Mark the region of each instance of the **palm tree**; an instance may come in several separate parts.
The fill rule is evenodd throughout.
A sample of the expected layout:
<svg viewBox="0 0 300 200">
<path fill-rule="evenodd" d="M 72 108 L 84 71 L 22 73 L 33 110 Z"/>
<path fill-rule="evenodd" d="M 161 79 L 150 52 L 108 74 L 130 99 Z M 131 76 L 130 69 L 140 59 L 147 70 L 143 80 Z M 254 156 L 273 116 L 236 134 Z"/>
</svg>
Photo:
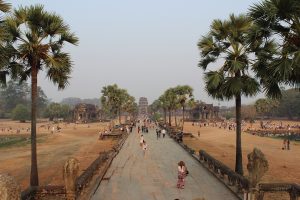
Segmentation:
<svg viewBox="0 0 300 200">
<path fill-rule="evenodd" d="M 247 17 L 243 15 L 236 16 L 232 14 L 228 20 L 220 21 L 222 20 L 214 20 L 211 25 L 209 34 L 201 39 L 198 44 L 199 49 L 201 53 L 201 60 L 199 65 L 203 70 L 207 70 L 208 65 L 218 60 L 224 60 L 223 65 L 218 70 L 206 72 L 205 77 L 206 89 L 209 95 L 210 95 L 214 98 L 222 100 L 235 98 L 236 110 L 236 156 L 235 171 L 242 175 L 243 173 L 241 135 L 241 95 L 250 96 L 255 95 L 259 90 L 259 83 L 250 75 L 249 71 L 252 63 L 248 60 L 251 53 L 250 45 L 247 42 L 246 38 L 249 30 L 251 30 L 252 26 L 251 20 Z"/>
<path fill-rule="evenodd" d="M 172 126 L 172 118 L 171 120 L 172 115 L 172 111 L 175 111 L 178 107 L 178 101 L 177 96 L 175 90 L 175 88 L 170 88 L 165 91 L 164 95 L 166 99 L 167 106 L 169 115 L 169 126 Z"/>
<path fill-rule="evenodd" d="M 21 81 L 25 81 L 31 76 L 31 161 L 31 165 L 30 186 L 36 186 L 39 184 L 38 177 L 36 143 L 36 123 L 37 91 L 37 75 L 39 71 L 45 70 L 48 78 L 61 89 L 64 89 L 68 83 L 72 67 L 72 65 L 69 54 L 61 51 L 65 43 L 68 43 L 76 45 L 78 43 L 78 39 L 74 34 L 70 32 L 69 26 L 65 24 L 62 18 L 56 14 L 45 11 L 42 5 L 34 5 L 36 6 L 22 7 L 13 11 L 12 15 L 7 18 L 5 22 L 6 29 L 10 37 L 11 42 L 11 46 L 14 50 L 14 54 L 11 58 L 11 64 L 8 68 L 12 77 L 18 77 Z"/>
<path fill-rule="evenodd" d="M 121 123 L 121 117 L 122 111 L 126 111 L 128 110 L 130 106 L 134 106 L 135 99 L 131 96 L 128 94 L 127 90 L 119 88 L 116 84 L 112 84 L 114 85 L 109 85 L 102 88 L 101 104 L 102 104 L 103 109 L 107 111 L 110 114 L 114 114 L 115 116 L 118 115 L 119 123 L 120 125 Z"/>
<path fill-rule="evenodd" d="M 264 0 L 259 3 L 257 3 L 250 7 L 249 11 L 249 15 L 257 27 L 253 39 L 257 41 L 257 48 L 254 49 L 258 55 L 264 55 L 265 49 L 270 47 L 270 41 L 276 40 L 276 46 L 273 47 L 274 50 L 267 60 L 267 64 L 264 63 L 266 60 L 265 56 L 258 58 L 256 69 L 264 77 L 263 82 L 266 86 L 267 94 L 270 97 L 280 98 L 282 96 L 279 84 L 288 84 L 292 86 L 299 87 L 300 81 L 300 5 L 300 0 Z M 271 76 L 273 79 L 270 80 Z"/>
<path fill-rule="evenodd" d="M 119 107 L 120 103 L 120 99 L 119 94 L 120 94 L 119 90 L 120 90 L 116 84 L 112 85 L 105 86 L 103 87 L 101 92 L 102 92 L 101 100 L 102 108 L 109 114 L 114 114 L 114 118 L 117 114 L 118 115 L 120 109 Z"/>
<path fill-rule="evenodd" d="M 175 88 L 175 92 L 177 96 L 179 104 L 181 105 L 182 109 L 182 132 L 184 127 L 185 112 L 185 108 L 186 104 L 189 100 L 193 98 L 193 88 L 187 85 L 182 85 L 184 86 L 178 86 Z"/>
<path fill-rule="evenodd" d="M 159 106 L 163 110 L 164 114 L 164 122 L 166 125 L 167 121 L 167 112 L 168 104 L 167 99 L 165 94 L 162 95 L 158 98 Z"/>
</svg>

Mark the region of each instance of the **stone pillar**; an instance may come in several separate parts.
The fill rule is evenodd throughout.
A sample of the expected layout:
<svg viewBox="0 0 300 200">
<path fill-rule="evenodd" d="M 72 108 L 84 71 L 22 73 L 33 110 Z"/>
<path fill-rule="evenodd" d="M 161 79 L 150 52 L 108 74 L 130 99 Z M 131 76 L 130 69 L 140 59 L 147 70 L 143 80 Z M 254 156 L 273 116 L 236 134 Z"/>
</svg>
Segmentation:
<svg viewBox="0 0 300 200">
<path fill-rule="evenodd" d="M 3 200 L 20 200 L 21 198 L 21 189 L 19 185 L 16 182 L 13 177 L 10 176 L 6 174 L 0 174 L 0 199 Z"/>
<path fill-rule="evenodd" d="M 259 192 L 257 188 L 257 185 L 261 179 L 268 170 L 268 162 L 264 155 L 259 149 L 255 148 L 254 148 L 253 152 L 249 154 L 248 155 L 248 161 L 247 168 L 249 173 L 249 177 L 248 177 L 250 184 L 250 191 L 249 196 L 250 196 L 249 200 L 258 200 L 260 195 L 259 196 Z"/>
<path fill-rule="evenodd" d="M 79 162 L 78 160 L 74 158 L 69 158 L 71 159 L 67 160 L 64 166 L 63 173 L 64 180 L 66 191 L 67 196 L 67 200 L 75 200 L 76 198 L 76 178 L 78 177 L 79 169 Z"/>
</svg>

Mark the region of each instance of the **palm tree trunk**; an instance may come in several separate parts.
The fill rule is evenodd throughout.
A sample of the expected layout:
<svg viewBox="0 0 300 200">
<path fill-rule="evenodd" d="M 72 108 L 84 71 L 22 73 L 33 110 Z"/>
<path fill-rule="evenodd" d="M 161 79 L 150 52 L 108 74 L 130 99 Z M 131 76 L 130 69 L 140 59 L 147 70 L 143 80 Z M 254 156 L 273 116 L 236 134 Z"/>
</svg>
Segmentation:
<svg viewBox="0 0 300 200">
<path fill-rule="evenodd" d="M 185 107 L 183 104 L 182 109 L 182 132 L 184 128 L 185 112 Z"/>
<path fill-rule="evenodd" d="M 30 182 L 30 186 L 37 186 L 39 185 L 38 176 L 37 159 L 36 140 L 36 116 L 37 96 L 37 69 L 36 65 L 34 66 L 32 66 L 31 77 L 31 100 L 32 98 L 31 107 L 31 167 Z"/>
<path fill-rule="evenodd" d="M 242 153 L 241 136 L 241 95 L 237 95 L 236 98 L 236 155 L 235 172 L 236 172 L 241 175 L 243 175 L 243 170 L 242 157 Z"/>
<path fill-rule="evenodd" d="M 171 123 L 171 109 L 169 109 L 169 126 L 173 125 Z"/>
</svg>

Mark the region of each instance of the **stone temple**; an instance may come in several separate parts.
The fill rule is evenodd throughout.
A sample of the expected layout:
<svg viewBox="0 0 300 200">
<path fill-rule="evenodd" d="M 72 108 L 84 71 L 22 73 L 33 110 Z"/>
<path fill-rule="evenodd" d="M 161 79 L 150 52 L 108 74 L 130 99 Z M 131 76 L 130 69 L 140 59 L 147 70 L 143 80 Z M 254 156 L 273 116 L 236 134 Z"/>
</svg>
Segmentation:
<svg viewBox="0 0 300 200">
<path fill-rule="evenodd" d="M 142 116 L 148 115 L 148 101 L 146 97 L 140 97 L 139 102 L 139 115 Z"/>
</svg>

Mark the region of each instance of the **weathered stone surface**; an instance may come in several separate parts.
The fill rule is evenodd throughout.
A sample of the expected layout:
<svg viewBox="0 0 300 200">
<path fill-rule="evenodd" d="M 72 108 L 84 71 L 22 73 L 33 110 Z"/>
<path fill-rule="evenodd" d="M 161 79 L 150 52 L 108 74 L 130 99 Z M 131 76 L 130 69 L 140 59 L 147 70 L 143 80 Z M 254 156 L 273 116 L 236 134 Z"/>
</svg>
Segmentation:
<svg viewBox="0 0 300 200">
<path fill-rule="evenodd" d="M 248 162 L 247 167 L 249 174 L 250 187 L 256 187 L 257 184 L 268 170 L 268 166 L 269 167 L 267 159 L 266 160 L 265 156 L 259 149 L 255 148 L 254 148 L 253 152 L 249 154 L 248 155 Z"/>
<path fill-rule="evenodd" d="M 0 199 L 3 200 L 20 200 L 21 189 L 19 185 L 16 182 L 13 177 L 10 176 L 6 174 L 0 174 Z"/>
<path fill-rule="evenodd" d="M 75 186 L 76 178 L 78 177 L 79 169 L 79 162 L 78 160 L 74 158 L 70 158 L 65 164 L 63 173 L 67 196 L 67 200 L 75 200 L 76 194 Z"/>
<path fill-rule="evenodd" d="M 259 195 L 256 188 L 258 186 L 257 185 L 261 179 L 268 170 L 268 162 L 264 155 L 259 149 L 255 148 L 252 150 L 254 151 L 249 154 L 248 155 L 248 162 L 247 167 L 249 174 L 250 189 L 249 198 L 251 200 L 255 200 L 259 198 Z"/>
<path fill-rule="evenodd" d="M 135 133 L 129 134 L 122 148 L 111 164 L 96 192 L 91 195 L 91 200 L 156 200 L 172 200 L 177 199 L 194 200 L 198 198 L 204 198 L 207 200 L 237 200 L 238 198 L 212 174 L 207 171 L 200 163 L 191 156 L 189 156 L 185 150 L 171 139 L 168 135 L 164 138 L 157 139 L 154 129 L 150 129 L 148 134 L 143 135 L 148 147 L 145 157 L 139 145 L 139 136 Z M 176 186 L 178 174 L 177 169 L 177 163 L 182 159 L 188 168 L 189 174 L 186 178 L 186 184 L 184 189 L 178 189 Z"/>
</svg>

